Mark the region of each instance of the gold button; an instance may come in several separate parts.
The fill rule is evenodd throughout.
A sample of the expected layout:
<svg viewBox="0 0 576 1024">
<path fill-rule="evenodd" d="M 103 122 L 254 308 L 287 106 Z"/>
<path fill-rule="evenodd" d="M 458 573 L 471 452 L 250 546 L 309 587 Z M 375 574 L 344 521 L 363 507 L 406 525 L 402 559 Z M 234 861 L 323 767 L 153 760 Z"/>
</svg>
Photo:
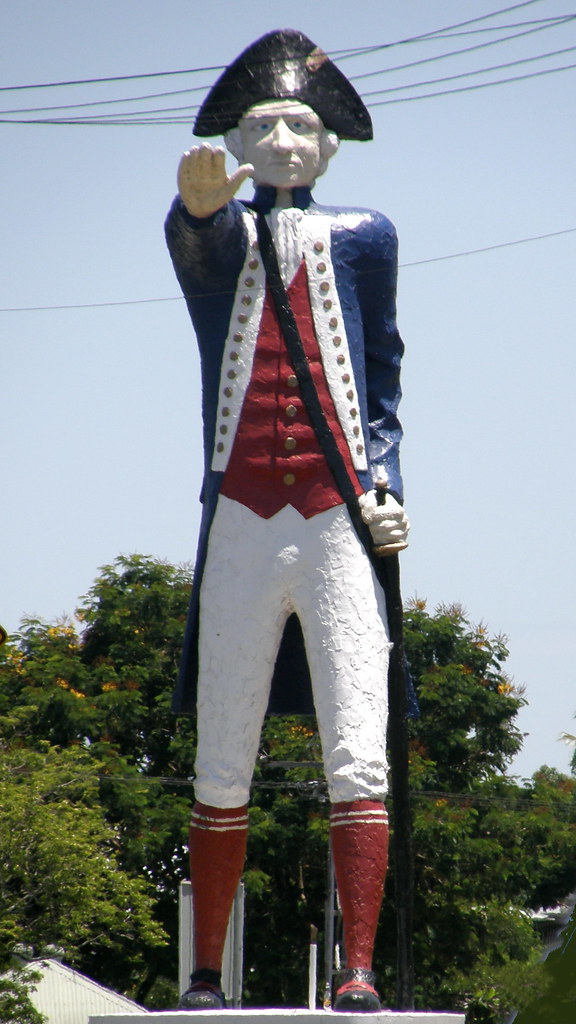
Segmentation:
<svg viewBox="0 0 576 1024">
<path fill-rule="evenodd" d="M 227 425 L 223 424 L 224 425 L 221 425 L 219 429 L 221 434 L 226 434 L 228 430 L 228 429 Z"/>
<path fill-rule="evenodd" d="M 235 379 L 237 375 L 236 371 L 231 369 L 232 370 L 227 371 L 227 377 L 230 379 Z"/>
<path fill-rule="evenodd" d="M 297 442 L 294 437 L 289 436 L 285 439 L 284 444 L 284 448 L 287 450 L 295 450 Z"/>
<path fill-rule="evenodd" d="M 314 244 L 314 250 L 318 253 L 320 253 L 324 251 L 324 244 L 320 241 L 316 241 Z"/>
<path fill-rule="evenodd" d="M 356 408 L 352 408 L 350 411 L 350 416 L 354 418 L 358 415 L 358 411 Z"/>
<path fill-rule="evenodd" d="M 338 326 L 338 320 L 336 317 L 332 317 L 329 321 L 329 326 L 334 329 Z"/>
<path fill-rule="evenodd" d="M 331 309 L 332 307 L 332 300 L 326 299 L 323 303 L 323 308 L 327 311 Z"/>
<path fill-rule="evenodd" d="M 226 398 L 227 397 L 232 397 L 233 393 L 233 389 L 231 387 L 227 386 L 228 387 L 225 387 L 223 392 Z"/>
<path fill-rule="evenodd" d="M 293 405 L 291 404 L 286 407 L 286 415 L 291 418 L 295 417 L 297 413 L 297 408 Z"/>
<path fill-rule="evenodd" d="M 296 375 L 294 374 L 290 374 L 292 375 L 289 375 L 286 382 L 288 387 L 292 388 L 297 387 L 298 383 L 298 380 Z"/>
<path fill-rule="evenodd" d="M 364 447 L 361 443 L 356 446 L 356 450 L 358 454 L 362 454 L 364 451 Z"/>
<path fill-rule="evenodd" d="M 259 244 L 257 240 L 256 240 L 251 243 L 251 247 L 254 251 L 258 251 L 259 247 Z"/>
<path fill-rule="evenodd" d="M 236 332 L 233 337 L 234 342 L 239 343 L 243 341 L 244 336 L 241 332 Z"/>
<path fill-rule="evenodd" d="M 353 428 L 353 432 L 356 437 L 358 437 L 360 433 L 360 427 L 357 425 L 356 424 Z"/>
<path fill-rule="evenodd" d="M 218 442 L 217 446 L 216 444 L 216 449 L 218 452 L 222 452 L 224 450 L 224 446 L 225 447 L 223 442 Z"/>
<path fill-rule="evenodd" d="M 329 291 L 330 287 L 329 282 L 325 281 L 324 281 L 320 283 L 319 289 L 321 293 L 326 293 Z"/>
<path fill-rule="evenodd" d="M 341 343 L 342 339 L 339 335 L 335 335 L 333 338 L 333 344 L 335 347 L 339 347 Z"/>
<path fill-rule="evenodd" d="M 251 259 L 248 265 L 250 269 L 254 270 L 258 268 L 259 266 L 259 261 L 256 259 Z"/>
<path fill-rule="evenodd" d="M 247 323 L 249 319 L 247 314 L 242 313 L 238 315 L 238 321 L 243 324 Z"/>
<path fill-rule="evenodd" d="M 344 373 L 341 378 L 344 383 L 346 384 L 350 382 L 350 374 L 346 373 Z"/>
<path fill-rule="evenodd" d="M 343 353 L 341 353 L 337 356 L 337 360 L 336 360 L 339 365 L 343 365 L 345 362 L 345 357 Z"/>
<path fill-rule="evenodd" d="M 285 485 L 290 486 L 294 484 L 295 482 L 295 475 L 292 473 L 286 473 L 283 478 L 283 481 Z"/>
<path fill-rule="evenodd" d="M 230 409 L 227 407 L 223 407 L 222 411 L 222 415 L 227 418 L 230 414 Z"/>
<path fill-rule="evenodd" d="M 238 361 L 239 356 L 238 352 L 237 352 L 233 350 L 229 354 L 229 358 L 234 361 Z"/>
<path fill-rule="evenodd" d="M 252 300 L 251 296 L 247 295 L 243 295 L 242 300 L 242 304 L 247 306 L 251 304 Z"/>
<path fill-rule="evenodd" d="M 353 400 L 354 396 L 354 391 L 352 390 L 348 390 L 346 394 L 347 398 L 351 401 Z"/>
<path fill-rule="evenodd" d="M 325 272 L 327 268 L 326 263 L 322 262 L 317 263 L 317 268 L 316 268 L 319 273 L 323 273 Z"/>
<path fill-rule="evenodd" d="M 245 286 L 249 288 L 253 287 L 255 283 L 254 278 L 249 276 L 245 280 Z"/>
</svg>

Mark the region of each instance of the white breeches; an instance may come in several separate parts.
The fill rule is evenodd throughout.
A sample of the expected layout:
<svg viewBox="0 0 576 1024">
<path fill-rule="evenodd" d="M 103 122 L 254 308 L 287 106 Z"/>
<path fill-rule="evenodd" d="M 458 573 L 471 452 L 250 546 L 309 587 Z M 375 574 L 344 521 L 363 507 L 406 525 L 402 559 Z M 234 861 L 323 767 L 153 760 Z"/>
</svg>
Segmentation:
<svg viewBox="0 0 576 1024">
<path fill-rule="evenodd" d="M 221 808 L 239 807 L 248 802 L 250 785 L 277 652 L 288 615 L 297 613 L 303 630 L 331 802 L 384 798 L 386 791 L 386 761 L 387 675 L 389 647 L 384 597 L 344 505 L 305 519 L 289 505 L 267 521 L 238 503 L 220 496 L 211 532 L 200 598 L 198 729 L 195 793 L 197 801 Z"/>
</svg>

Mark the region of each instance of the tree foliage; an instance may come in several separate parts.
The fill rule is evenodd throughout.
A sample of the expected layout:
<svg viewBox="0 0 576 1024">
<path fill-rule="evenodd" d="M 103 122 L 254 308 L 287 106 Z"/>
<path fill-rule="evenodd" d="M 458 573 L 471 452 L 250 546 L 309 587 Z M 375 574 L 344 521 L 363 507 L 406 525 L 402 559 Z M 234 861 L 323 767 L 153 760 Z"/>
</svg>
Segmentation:
<svg viewBox="0 0 576 1024">
<path fill-rule="evenodd" d="M 130 556 L 104 568 L 74 618 L 49 625 L 37 620 L 25 620 L 17 637 L 0 650 L 0 734 L 8 748 L 28 749 L 44 760 L 47 751 L 82 754 L 96 781 L 95 802 L 113 833 L 117 878 L 146 880 L 152 894 L 154 919 L 166 942 L 144 959 L 137 955 L 137 945 L 132 942 L 110 956 L 100 933 L 91 955 L 74 962 L 97 978 L 138 1000 L 154 1003 L 153 987 L 164 974 L 174 981 L 177 943 L 176 895 L 180 879 L 186 876 L 186 842 L 195 742 L 193 724 L 187 720 L 176 722 L 170 708 L 190 589 L 190 572 L 142 556 Z"/>
<path fill-rule="evenodd" d="M 11 970 L 0 976 L 0 1021 L 4 1024 L 45 1024 L 46 1017 L 37 1011 L 30 999 L 30 993 L 39 979 L 35 972 L 14 963 Z"/>
<path fill-rule="evenodd" d="M 4 825 L 0 834 L 0 950 L 6 963 L 14 940 L 41 949 L 55 944 L 63 949 L 68 962 L 89 972 L 97 960 L 99 970 L 121 985 L 126 982 L 117 968 L 127 946 L 131 949 L 131 974 L 143 969 L 147 959 L 167 941 L 160 925 L 154 921 L 152 889 L 146 879 L 119 870 L 119 838 L 117 830 L 106 821 L 98 797 L 97 765 L 76 747 L 60 751 L 48 747 L 42 752 L 22 747 L 4 751 L 0 771 L 0 803 Z"/>
<path fill-rule="evenodd" d="M 169 705 L 177 670 L 190 587 L 189 571 L 140 556 L 129 556 L 104 567 L 73 619 L 50 624 L 26 619 L 18 636 L 0 650 L 0 738 L 7 758 L 0 780 L 0 798 L 14 835 L 0 839 L 0 941 L 5 954 L 19 940 L 39 948 L 49 941 L 65 948 L 68 960 L 95 977 L 155 1009 L 173 1006 L 176 996 L 178 883 L 187 876 L 186 844 L 195 748 L 194 721 L 173 718 Z M 576 834 L 574 781 L 545 768 L 522 786 L 504 773 L 521 742 L 515 719 L 524 699 L 505 674 L 506 640 L 469 623 L 460 607 L 442 607 L 431 615 L 421 601 L 406 609 L 406 645 L 422 713 L 409 727 L 415 858 L 415 947 L 418 1005 L 426 1008 L 467 1009 L 469 1024 L 494 1024 L 537 983 L 539 944 L 528 911 L 554 903 L 574 887 Z M 306 1004 L 309 930 L 312 924 L 323 930 L 327 875 L 328 803 L 315 722 L 304 719 L 268 719 L 263 731 L 250 810 L 251 825 L 246 870 L 245 1001 L 253 1006 Z M 393 854 L 377 943 L 376 966 L 383 998 L 392 1005 L 395 984 L 394 861 Z"/>
</svg>

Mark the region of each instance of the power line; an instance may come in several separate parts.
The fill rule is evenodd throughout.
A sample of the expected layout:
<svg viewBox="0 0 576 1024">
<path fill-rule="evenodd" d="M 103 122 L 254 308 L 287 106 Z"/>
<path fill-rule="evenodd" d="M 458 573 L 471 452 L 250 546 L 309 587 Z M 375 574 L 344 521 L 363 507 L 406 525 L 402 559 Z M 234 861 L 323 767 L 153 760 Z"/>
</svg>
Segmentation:
<svg viewBox="0 0 576 1024">
<path fill-rule="evenodd" d="M 58 105 L 9 109 L 0 111 L 0 115 L 6 115 L 53 112 L 61 110 L 71 110 L 118 105 L 122 103 L 134 104 L 151 99 L 159 99 L 175 96 L 187 95 L 205 91 L 208 86 L 203 85 L 184 89 L 173 90 L 136 96 Z M 356 81 L 400 71 L 466 54 L 556 26 L 557 22 L 553 25 L 545 24 L 529 30 L 461 49 L 450 51 L 414 61 L 352 76 L 351 80 Z M 434 83 L 482 74 L 523 63 L 528 63 L 573 51 L 576 47 L 568 47 L 561 49 L 547 52 L 515 61 L 478 69 L 445 78 L 417 82 L 364 93 L 364 97 L 429 85 Z M 70 118 L 65 120 L 79 120 L 84 123 L 103 118 L 131 117 L 137 120 L 147 115 L 159 113 L 167 114 L 177 111 L 190 113 L 199 109 L 198 105 L 188 105 L 172 108 L 168 107 L 125 113 L 105 115 L 98 113 L 83 119 Z M 575 14 L 562 19 L 562 23 L 576 20 Z"/>
<path fill-rule="evenodd" d="M 576 232 L 576 227 L 524 238 L 502 243 L 498 243 L 493 245 L 432 258 L 420 260 L 399 265 L 400 268 L 404 269 L 429 263 L 434 263 L 474 255 L 542 240 L 549 238 L 556 237 Z"/>
<path fill-rule="evenodd" d="M 175 76 L 205 72 L 223 71 L 226 65 L 208 65 L 194 68 L 165 71 L 58 81 L 7 86 L 0 86 L 0 92 L 31 90 L 95 84 L 100 84 Z M 469 25 L 478 23 L 511 11 L 529 6 L 542 0 L 523 0 L 525 1 L 481 16 L 425 33 L 388 43 L 374 46 L 348 48 L 343 50 L 329 51 L 329 55 L 342 60 L 402 45 L 428 40 L 433 40 L 441 33 L 448 32 Z"/>
<path fill-rule="evenodd" d="M 372 71 L 350 76 L 350 81 L 357 81 L 371 77 L 375 77 L 397 71 L 410 69 L 421 65 L 435 62 L 489 47 L 549 28 L 558 26 L 576 19 L 576 14 L 513 24 L 498 27 L 498 31 L 511 28 L 520 28 L 527 25 L 536 27 L 524 32 L 516 33 L 470 47 L 453 50 L 417 60 Z M 131 104 L 153 99 L 157 99 L 206 91 L 210 87 L 210 83 L 180 89 L 101 100 L 93 100 L 85 102 L 1 110 L 0 115 L 11 115 L 21 113 L 39 113 L 65 110 L 84 109 L 88 107 L 102 107 L 127 103 Z M 457 35 L 467 35 L 480 33 L 495 32 L 495 27 L 491 26 L 448 35 L 437 34 L 431 39 L 453 38 Z M 375 47 L 367 48 L 367 52 L 373 51 Z M 205 69 L 192 69 L 190 73 L 196 70 L 201 71 Z M 18 88 L 35 88 L 24 86 Z M 178 74 L 187 72 L 175 72 Z"/>
<path fill-rule="evenodd" d="M 561 816 L 574 813 L 574 794 L 568 794 L 566 800 L 551 801 L 535 798 L 533 791 L 522 791 L 522 787 L 510 776 L 497 776 L 497 781 L 516 788 L 516 793 L 500 796 L 493 793 L 442 791 L 444 790 L 411 789 L 411 799 L 416 803 L 424 802 L 437 804 L 439 802 L 461 806 L 487 805 L 491 807 L 502 807 L 521 813 L 528 810 L 547 810 Z M 119 783 L 126 785 L 157 784 L 179 788 L 193 788 L 195 782 L 194 778 L 187 778 L 164 776 L 154 776 L 141 774 L 124 776 L 118 775 L 92 775 L 88 772 L 88 776 L 100 782 Z M 327 784 L 323 776 L 308 780 L 289 780 L 273 781 L 256 778 L 252 780 L 251 789 L 290 790 L 302 792 L 321 791 L 322 796 L 327 795 Z M 303 762 L 279 763 L 271 762 L 263 767 L 277 768 L 322 768 L 322 762 Z M 32 775 L 28 770 L 18 774 Z"/>
<path fill-rule="evenodd" d="M 573 69 L 576 68 L 576 64 L 570 64 L 564 66 L 547 69 L 523 75 L 514 76 L 510 78 L 460 87 L 455 89 L 445 90 L 414 96 L 402 97 L 379 101 L 367 104 L 371 108 L 394 104 L 417 101 L 446 96 L 514 83 L 526 80 Z"/>
<path fill-rule="evenodd" d="M 155 112 L 143 112 L 131 115 L 113 115 L 104 119 L 101 114 L 86 118 L 30 118 L 26 119 L 0 118 L 0 124 L 39 125 L 52 125 L 82 127 L 133 127 L 155 125 L 167 125 L 190 124 L 190 119 L 198 108 L 194 106 L 171 108 L 185 112 L 167 117 L 147 116 Z M 511 84 L 531 79 L 575 69 L 576 63 L 552 68 L 492 81 L 411 96 L 400 97 L 366 103 L 367 108 L 371 109 L 387 105 L 414 102 Z M 415 84 L 375 91 L 379 94 L 395 92 L 401 89 L 415 88 L 430 83 L 413 83 Z M 459 78 L 483 72 L 477 71 L 450 77 Z M 542 59 L 541 56 L 527 60 Z M 448 78 L 435 81 L 451 80 Z"/>
<path fill-rule="evenodd" d="M 178 296 L 128 300 L 122 300 L 94 303 L 89 303 L 0 308 L 0 313 L 14 313 L 77 310 L 172 302 L 182 302 L 186 296 Z M 565 229 L 483 247 L 435 257 L 399 264 L 399 269 L 407 269 L 412 267 L 466 257 L 501 249 L 557 237 L 576 232 L 576 226 Z M 228 291 L 210 293 L 214 295 L 220 295 L 232 294 Z M 204 291 L 203 298 L 208 294 Z M 190 295 L 186 298 L 195 298 Z"/>
<path fill-rule="evenodd" d="M 498 71 L 552 57 L 574 52 L 576 50 L 576 46 L 569 47 L 531 57 L 522 58 L 512 61 L 480 69 L 473 70 L 435 79 L 367 92 L 363 97 L 386 94 L 403 90 L 433 85 L 462 79 L 494 71 Z"/>
<path fill-rule="evenodd" d="M 210 86 L 202 85 L 183 89 L 165 91 L 157 93 L 144 94 L 132 97 L 127 96 L 105 100 L 96 100 L 79 103 L 64 104 L 39 107 L 18 108 L 0 111 L 0 115 L 20 113 L 36 113 L 63 110 L 68 110 L 115 105 L 122 103 L 131 103 L 140 102 L 144 100 L 157 99 L 199 92 L 207 91 Z"/>
<path fill-rule="evenodd" d="M 146 111 L 129 114 L 95 115 L 83 118 L 31 118 L 21 119 L 0 117 L 0 124 L 39 125 L 51 125 L 85 127 L 111 127 L 162 125 L 175 125 L 189 122 L 198 106 L 189 105 L 184 107 L 168 108 L 160 108 L 156 111 Z M 497 86 L 501 86 L 574 69 L 576 64 L 570 64 L 521 75 L 452 89 L 441 90 L 412 96 L 394 98 L 365 103 L 370 109 L 386 105 L 419 101 L 483 89 Z M 450 80 L 483 73 L 494 69 L 488 68 L 439 79 L 374 91 L 365 95 L 387 94 L 398 91 Z M 504 67 L 545 58 L 554 54 L 549 53 L 495 67 Z M 149 116 L 158 113 L 170 113 L 172 116 Z M 572 47 L 556 53 L 570 52 L 576 48 Z M 174 110 L 183 111 L 179 114 L 173 114 Z"/>
<path fill-rule="evenodd" d="M 569 15 L 559 20 L 555 19 L 553 24 L 546 24 L 507 36 L 477 44 L 473 46 L 451 51 L 399 65 L 392 66 L 374 71 L 351 76 L 351 80 L 356 82 L 366 78 L 401 70 L 408 70 L 415 67 L 445 59 L 470 53 L 539 32 L 572 21 L 576 20 L 576 15 Z M 485 29 L 477 31 L 489 31 Z"/>
</svg>

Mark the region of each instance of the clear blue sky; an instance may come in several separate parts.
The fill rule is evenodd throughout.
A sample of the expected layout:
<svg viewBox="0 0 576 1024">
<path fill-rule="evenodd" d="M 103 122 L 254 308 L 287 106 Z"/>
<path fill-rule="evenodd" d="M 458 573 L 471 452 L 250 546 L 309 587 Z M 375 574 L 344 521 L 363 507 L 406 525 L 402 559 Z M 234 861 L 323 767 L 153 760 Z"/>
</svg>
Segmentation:
<svg viewBox="0 0 576 1024">
<path fill-rule="evenodd" d="M 344 144 L 315 190 L 318 201 L 379 208 L 395 222 L 400 238 L 399 322 L 405 339 L 403 464 L 407 509 L 412 523 L 411 546 L 402 558 L 403 594 L 467 607 L 470 619 L 510 638 L 509 672 L 529 697 L 519 725 L 529 735 L 513 770 L 524 777 L 544 763 L 568 770 L 571 751 L 557 740 L 560 730 L 576 731 L 574 553 L 575 260 L 576 242 L 574 93 L 576 69 L 533 74 L 576 63 L 576 50 L 534 61 L 527 59 L 576 47 L 576 20 L 544 29 L 542 21 L 576 13 L 569 0 L 542 0 L 518 6 L 487 0 L 382 0 L 378 4 L 291 0 L 290 4 L 244 0 L 113 0 L 58 2 L 19 0 L 0 11 L 1 86 L 15 86 L 201 68 L 228 63 L 247 44 L 271 28 L 298 27 L 329 52 L 395 43 L 391 48 L 336 59 L 355 82 L 369 104 L 530 75 L 512 83 L 372 107 L 375 142 Z M 181 124 L 71 125 L 0 123 L 2 177 L 0 275 L 2 490 L 0 505 L 0 622 L 14 631 L 25 614 L 52 620 L 73 611 L 102 566 L 121 553 L 141 552 L 178 562 L 194 559 L 201 468 L 198 366 L 193 333 L 164 247 L 162 224 L 174 191 L 178 157 L 191 143 L 191 112 Z M 121 99 L 185 89 L 198 92 L 77 110 L 0 115 L 5 120 L 120 113 L 198 104 L 217 72 L 87 85 L 0 92 L 2 111 Z M 498 11 L 502 14 L 419 42 L 399 42 Z M 403 91 L 398 87 L 518 62 L 512 66 Z M 468 48 L 537 28 L 541 30 L 482 49 Z M 495 249 L 504 243 L 546 235 L 554 236 Z"/>
</svg>

